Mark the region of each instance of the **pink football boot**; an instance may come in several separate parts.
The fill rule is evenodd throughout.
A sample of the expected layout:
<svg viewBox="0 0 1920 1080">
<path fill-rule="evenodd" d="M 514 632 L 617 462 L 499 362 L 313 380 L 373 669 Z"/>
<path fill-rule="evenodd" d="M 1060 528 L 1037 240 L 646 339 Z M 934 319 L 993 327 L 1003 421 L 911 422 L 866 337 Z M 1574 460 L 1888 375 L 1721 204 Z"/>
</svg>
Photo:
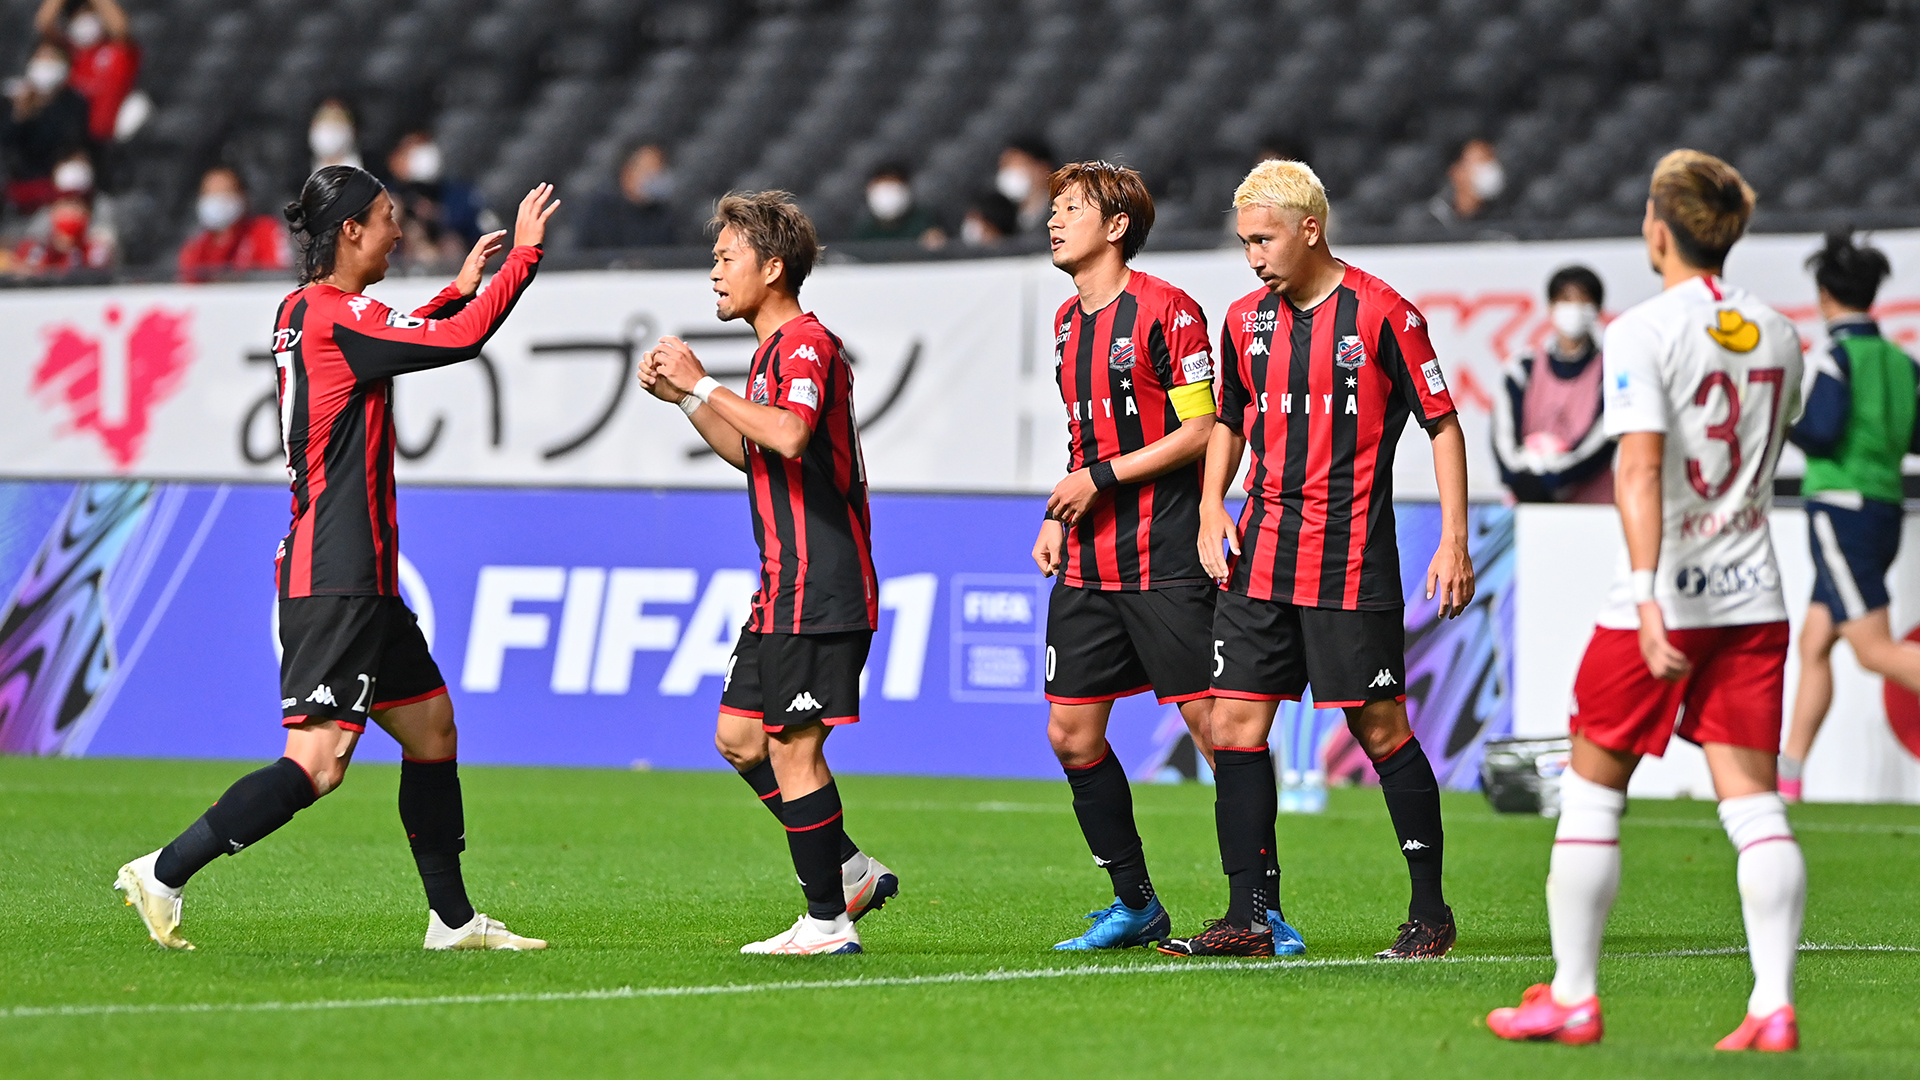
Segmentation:
<svg viewBox="0 0 1920 1080">
<path fill-rule="evenodd" d="M 1753 1050 L 1772 1052 L 1792 1051 L 1799 1049 L 1799 1036 L 1794 1008 L 1789 1004 L 1764 1017 L 1748 1015 L 1737 1029 L 1716 1044 L 1715 1049 L 1728 1051 Z"/>
<path fill-rule="evenodd" d="M 1603 1035 L 1601 1008 L 1597 996 L 1571 1007 L 1560 1006 L 1554 1001 L 1549 984 L 1535 984 L 1524 993 L 1522 1003 L 1516 1008 L 1498 1008 L 1487 1015 L 1488 1028 L 1502 1038 L 1513 1040 L 1550 1040 L 1570 1045 L 1597 1043 Z"/>
</svg>

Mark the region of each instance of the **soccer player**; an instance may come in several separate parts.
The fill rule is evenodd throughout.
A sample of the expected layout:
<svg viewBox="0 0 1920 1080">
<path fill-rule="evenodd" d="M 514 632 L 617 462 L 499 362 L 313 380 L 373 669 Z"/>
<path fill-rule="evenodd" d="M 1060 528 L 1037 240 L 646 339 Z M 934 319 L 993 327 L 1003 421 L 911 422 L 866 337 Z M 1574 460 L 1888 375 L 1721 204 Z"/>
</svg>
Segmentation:
<svg viewBox="0 0 1920 1080">
<path fill-rule="evenodd" d="M 1096 161 L 1066 165 L 1050 176 L 1052 262 L 1072 276 L 1077 293 L 1056 312 L 1056 375 L 1068 421 L 1068 474 L 1054 489 L 1032 554 L 1043 575 L 1058 576 L 1048 610 L 1046 676 L 1050 742 L 1070 781 L 1076 815 L 1096 863 L 1110 874 L 1115 898 L 1082 934 L 1054 946 L 1062 950 L 1125 948 L 1167 939 L 1171 920 L 1154 892 L 1134 818 L 1127 775 L 1105 737 L 1114 700 L 1152 689 L 1161 703 L 1177 703 L 1198 749 L 1211 760 L 1207 649 L 1215 592 L 1192 543 L 1199 526 L 1200 461 L 1213 425 L 1212 353 L 1201 308 L 1183 291 L 1127 265 L 1147 239 L 1155 214 L 1150 194 L 1136 171 Z"/>
<path fill-rule="evenodd" d="M 1280 700 L 1298 700 L 1309 685 L 1317 708 L 1343 708 L 1350 731 L 1374 763 L 1412 883 L 1408 917 L 1382 958 L 1443 957 L 1456 940 L 1455 921 L 1441 890 L 1443 835 L 1436 775 L 1410 727 L 1405 706 L 1403 600 L 1391 489 L 1394 451 L 1409 416 L 1431 437 L 1443 532 L 1425 583 L 1443 618 L 1458 615 L 1472 599 L 1474 584 L 1466 537 L 1465 441 L 1421 314 L 1383 281 L 1332 256 L 1323 230 L 1329 211 L 1324 188 L 1312 170 L 1298 161 L 1270 160 L 1255 166 L 1236 191 L 1237 232 L 1262 286 L 1229 307 L 1222 333 L 1219 411 L 1206 458 L 1198 542 L 1202 565 L 1221 583 L 1211 634 L 1217 830 L 1230 893 L 1226 915 L 1195 936 L 1166 942 L 1161 951 L 1190 956 L 1272 956 L 1261 846 L 1273 833 L 1278 798 L 1267 740 Z M 1223 500 L 1249 444 L 1253 451 L 1246 506 L 1237 528 Z"/>
<path fill-rule="evenodd" d="M 819 249 L 813 224 L 784 191 L 726 195 L 709 225 L 717 230 L 711 272 L 719 319 L 748 321 L 758 340 L 745 398 L 719 385 L 682 340 L 668 336 L 643 357 L 639 379 L 654 396 L 678 405 L 717 454 L 747 474 L 749 500 L 762 562 L 762 581 L 727 668 L 715 743 L 784 825 L 808 909 L 789 929 L 740 949 L 744 953 L 811 955 L 862 952 L 854 921 L 898 892 L 897 878 L 846 839 L 839 794 L 823 752 L 831 728 L 859 720 L 860 677 L 877 623 L 877 581 L 871 555 L 866 477 L 851 397 L 852 373 L 842 343 L 797 301 Z"/>
<path fill-rule="evenodd" d="M 1902 455 L 1920 450 L 1916 442 L 1916 365 L 1896 344 L 1882 336 L 1869 310 L 1890 265 L 1883 252 L 1856 244 L 1848 232 L 1830 234 L 1822 250 L 1809 260 L 1832 345 L 1827 354 L 1811 354 L 1816 373 L 1804 415 L 1787 436 L 1808 455 L 1802 491 L 1806 499 L 1816 582 L 1800 640 L 1801 666 L 1790 733 L 1779 763 L 1781 795 L 1792 803 L 1800 800 L 1802 766 L 1832 703 L 1832 648 L 1844 637 L 1864 668 L 1920 694 L 1920 647 L 1893 639 L 1889 621 L 1889 598 L 1885 579 L 1901 540 Z"/>
<path fill-rule="evenodd" d="M 411 315 L 392 310 L 363 291 L 383 279 L 401 232 L 388 191 L 367 171 L 344 165 L 317 169 L 284 214 L 303 241 L 301 287 L 281 301 L 273 338 L 281 424 L 292 494 L 292 524 L 276 555 L 285 754 L 275 762 L 238 780 L 190 827 L 167 846 L 120 867 L 115 887 L 138 912 L 153 940 L 168 948 L 193 948 L 179 933 L 183 886 L 210 861 L 258 843 L 340 784 L 369 717 L 403 748 L 398 808 L 430 906 L 425 949 L 541 949 L 546 942 L 513 934 L 470 904 L 459 865 L 465 834 L 454 715 L 446 684 L 398 587 L 398 547 L 391 387 L 395 376 L 475 358 L 529 286 L 540 262 L 546 223 L 560 204 L 546 183 L 533 188 L 518 207 L 514 246 L 485 291 L 479 288 L 485 261 L 500 250 L 501 231 L 480 238 L 455 281 Z"/>
<path fill-rule="evenodd" d="M 1768 525 L 1775 466 L 1789 424 L 1797 413 L 1803 356 L 1790 322 L 1719 276 L 1729 250 L 1744 232 L 1755 195 L 1731 165 L 1696 150 L 1675 150 L 1655 165 L 1643 229 L 1649 258 L 1666 289 L 1622 314 L 1607 330 L 1604 350 L 1606 431 L 1618 437 L 1616 496 L 1628 554 L 1580 665 L 1571 704 L 1572 748 L 1546 890 L 1556 971 L 1552 983 L 1529 987 L 1518 1007 L 1493 1010 L 1486 1022 L 1500 1037 L 1590 1044 L 1603 1036 L 1596 978 L 1603 928 L 1620 883 L 1619 827 L 1630 777 L 1643 754 L 1662 754 L 1674 732 L 1701 746 L 1713 776 L 1721 820 L 1738 856 L 1737 876 L 1755 981 L 1745 1020 L 1718 1049 L 1789 1050 L 1798 1046 L 1791 991 L 1806 883 L 1805 866 L 1775 784 L 1775 755 L 1779 746 L 1788 626 Z"/>
</svg>

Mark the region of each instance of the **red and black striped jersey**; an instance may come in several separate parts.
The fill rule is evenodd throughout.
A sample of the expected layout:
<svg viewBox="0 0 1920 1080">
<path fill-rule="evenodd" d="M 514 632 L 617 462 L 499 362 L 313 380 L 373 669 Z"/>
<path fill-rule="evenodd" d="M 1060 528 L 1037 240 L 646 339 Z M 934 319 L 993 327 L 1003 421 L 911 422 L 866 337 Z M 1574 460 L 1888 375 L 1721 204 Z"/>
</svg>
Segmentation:
<svg viewBox="0 0 1920 1080">
<path fill-rule="evenodd" d="M 791 460 L 746 440 L 748 486 L 756 538 L 762 558 L 761 584 L 754 596 L 747 629 L 762 633 L 828 633 L 877 629 L 877 579 L 871 555 L 871 527 L 865 471 L 851 395 L 852 373 L 841 342 L 810 313 L 790 319 L 761 343 L 750 366 L 747 400 L 788 410 L 805 421 L 812 433 L 801 456 Z"/>
<path fill-rule="evenodd" d="M 363 294 L 347 294 L 331 284 L 312 283 L 287 296 L 280 305 L 273 340 L 282 436 L 292 494 L 292 523 L 275 556 L 280 598 L 326 595 L 398 595 L 398 537 L 394 473 L 395 440 L 390 401 L 393 376 L 474 358 L 505 319 L 534 276 L 543 252 L 535 246 L 515 247 L 489 283 L 469 299 L 451 285 L 409 316 Z"/>
<path fill-rule="evenodd" d="M 1186 294 L 1163 280 L 1135 270 L 1120 295 L 1096 312 L 1085 312 L 1077 296 L 1061 306 L 1056 317 L 1056 378 L 1068 416 L 1068 471 L 1072 471 L 1137 450 L 1172 433 L 1183 423 L 1171 393 L 1182 386 L 1196 386 L 1202 416 L 1211 402 L 1210 392 L 1198 389 L 1213 377 L 1213 353 L 1201 307 Z M 1061 581 L 1068 586 L 1106 590 L 1137 590 L 1210 581 L 1197 555 L 1201 461 L 1141 483 L 1116 485 L 1067 531 L 1063 541 Z"/>
<path fill-rule="evenodd" d="M 1239 547 L 1226 588 L 1243 595 L 1309 607 L 1350 610 L 1391 610 L 1404 606 L 1392 503 L 1393 458 L 1408 416 L 1429 428 L 1455 410 L 1420 312 L 1384 282 L 1350 265 L 1336 291 L 1309 311 L 1298 311 L 1287 299 L 1262 287 L 1231 305 L 1222 329 L 1220 416 L 1245 437 L 1253 450 Z"/>
</svg>

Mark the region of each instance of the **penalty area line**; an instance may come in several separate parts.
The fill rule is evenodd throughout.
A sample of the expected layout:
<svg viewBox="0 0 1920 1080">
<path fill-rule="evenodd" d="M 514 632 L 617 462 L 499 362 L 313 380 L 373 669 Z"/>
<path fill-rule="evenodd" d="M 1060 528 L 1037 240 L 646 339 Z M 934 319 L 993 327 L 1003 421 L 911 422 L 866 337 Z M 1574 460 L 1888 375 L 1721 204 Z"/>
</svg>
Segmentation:
<svg viewBox="0 0 1920 1080">
<path fill-rule="evenodd" d="M 259 1013 L 479 1005 L 588 1002 L 714 996 L 816 990 L 846 990 L 1175 974 L 1280 974 L 1293 971 L 1373 966 L 1550 963 L 1550 955 L 1481 956 L 1467 955 L 1436 961 L 1384 961 L 1368 958 L 1333 958 L 1306 960 L 1180 961 L 1125 965 L 995 970 L 911 976 L 886 976 L 681 986 L 623 987 L 596 990 L 279 1001 L 37 1006 L 21 1006 L 0 1010 L 0 1018 L 19 1019 L 164 1014 Z M 1745 955 L 1744 946 L 1603 954 L 1602 960 L 1695 958 Z M 1920 953 L 1920 946 L 1808 944 L 1800 946 L 1803 953 Z"/>
</svg>

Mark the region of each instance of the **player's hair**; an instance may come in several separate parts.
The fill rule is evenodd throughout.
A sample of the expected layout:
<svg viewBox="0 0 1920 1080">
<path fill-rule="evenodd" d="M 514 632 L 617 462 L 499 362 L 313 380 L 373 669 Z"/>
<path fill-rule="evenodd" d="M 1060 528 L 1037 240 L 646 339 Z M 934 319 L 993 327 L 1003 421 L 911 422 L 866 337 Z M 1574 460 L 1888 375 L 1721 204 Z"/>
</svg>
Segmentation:
<svg viewBox="0 0 1920 1080">
<path fill-rule="evenodd" d="M 1680 255 L 1692 267 L 1709 270 L 1721 268 L 1729 251 L 1744 233 L 1758 196 L 1733 166 L 1711 155 L 1691 149 L 1678 149 L 1667 154 L 1655 165 L 1649 190 L 1655 216 L 1669 227 Z"/>
<path fill-rule="evenodd" d="M 716 235 L 725 228 L 732 228 L 753 251 L 763 264 L 770 258 L 782 260 L 785 287 L 796 298 L 821 249 L 814 224 L 785 191 L 771 190 L 758 192 L 729 192 L 720 199 L 708 224 L 709 231 Z"/>
<path fill-rule="evenodd" d="M 1233 204 L 1235 208 L 1259 204 L 1277 210 L 1292 210 L 1304 216 L 1312 216 L 1325 228 L 1329 214 L 1329 205 L 1324 185 L 1312 169 L 1302 161 L 1273 159 L 1257 163 L 1239 185 L 1234 193 Z"/>
<path fill-rule="evenodd" d="M 347 164 L 322 167 L 310 175 L 297 199 L 284 205 L 283 214 L 299 243 L 302 257 L 298 272 L 298 283 L 303 285 L 328 276 L 335 268 L 339 232 L 348 219 L 366 225 L 383 186 L 364 170 Z M 356 207 L 340 205 L 344 199 L 360 204 Z"/>
<path fill-rule="evenodd" d="M 1814 274 L 1816 283 L 1844 307 L 1865 311 L 1872 306 L 1882 281 L 1891 273 L 1890 262 L 1884 253 L 1874 247 L 1855 244 L 1850 228 L 1827 233 L 1823 248 L 1808 259 L 1805 266 Z"/>
<path fill-rule="evenodd" d="M 1545 292 L 1549 303 L 1567 286 L 1573 286 L 1585 291 L 1596 307 L 1604 307 L 1604 287 L 1598 275 L 1591 269 L 1583 265 L 1574 264 L 1560 268 L 1550 278 Z"/>
<path fill-rule="evenodd" d="M 1084 198 L 1100 208 L 1103 221 L 1122 213 L 1129 217 L 1128 227 L 1121 240 L 1123 259 L 1130 261 L 1144 245 L 1154 222 L 1155 212 L 1153 200 L 1138 171 L 1100 160 L 1067 164 L 1056 171 L 1049 177 L 1049 200 L 1056 198 L 1069 187 L 1078 186 Z"/>
</svg>

